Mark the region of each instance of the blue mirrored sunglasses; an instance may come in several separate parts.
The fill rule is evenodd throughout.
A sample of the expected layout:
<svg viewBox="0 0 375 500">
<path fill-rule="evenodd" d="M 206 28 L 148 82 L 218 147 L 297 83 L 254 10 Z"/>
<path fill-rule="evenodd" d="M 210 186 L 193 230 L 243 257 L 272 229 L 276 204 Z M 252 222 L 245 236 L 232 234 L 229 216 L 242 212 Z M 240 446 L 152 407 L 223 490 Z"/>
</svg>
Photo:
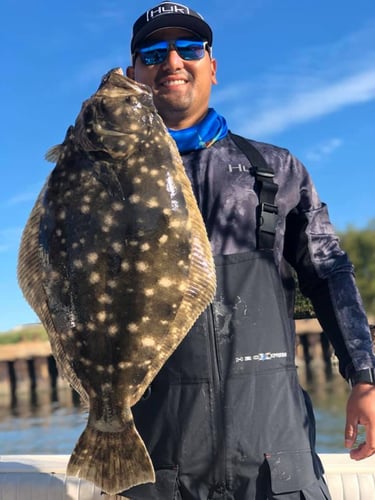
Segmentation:
<svg viewBox="0 0 375 500">
<path fill-rule="evenodd" d="M 199 60 L 203 58 L 205 54 L 205 50 L 208 49 L 210 54 L 210 48 L 207 41 L 182 39 L 175 40 L 168 40 L 150 42 L 146 45 L 144 45 L 136 49 L 133 57 L 139 55 L 144 65 L 151 65 L 160 64 L 165 61 L 170 50 L 174 49 L 183 60 L 190 61 Z"/>
</svg>

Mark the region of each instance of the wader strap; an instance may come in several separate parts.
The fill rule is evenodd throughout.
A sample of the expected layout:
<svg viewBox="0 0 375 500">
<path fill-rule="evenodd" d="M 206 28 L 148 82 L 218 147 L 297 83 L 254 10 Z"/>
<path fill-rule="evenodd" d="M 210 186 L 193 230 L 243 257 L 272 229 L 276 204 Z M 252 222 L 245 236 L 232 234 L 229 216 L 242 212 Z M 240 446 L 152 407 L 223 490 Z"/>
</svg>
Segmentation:
<svg viewBox="0 0 375 500">
<path fill-rule="evenodd" d="M 257 208 L 257 249 L 273 249 L 278 212 L 278 208 L 275 204 L 275 197 L 279 186 L 273 181 L 274 177 L 274 172 L 269 166 L 260 152 L 246 139 L 230 132 L 230 136 L 242 152 L 246 155 L 252 166 L 251 172 L 255 177 L 257 185 L 259 204 Z"/>
</svg>

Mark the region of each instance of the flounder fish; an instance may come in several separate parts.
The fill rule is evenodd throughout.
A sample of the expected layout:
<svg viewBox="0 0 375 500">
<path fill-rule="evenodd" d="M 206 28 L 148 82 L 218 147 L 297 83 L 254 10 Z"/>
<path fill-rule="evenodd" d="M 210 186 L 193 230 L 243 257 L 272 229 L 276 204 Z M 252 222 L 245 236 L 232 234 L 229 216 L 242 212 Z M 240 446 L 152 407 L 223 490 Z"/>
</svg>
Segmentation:
<svg viewBox="0 0 375 500">
<path fill-rule="evenodd" d="M 64 142 L 48 151 L 47 159 L 57 162 L 38 197 L 23 232 L 19 254 L 18 279 L 24 295 L 46 328 L 60 373 L 87 403 L 89 410 L 87 425 L 79 439 L 70 458 L 66 474 L 88 479 L 109 494 L 116 494 L 135 485 L 155 480 L 153 465 L 144 444 L 135 427 L 130 407 L 138 402 L 160 369 L 213 298 L 216 283 L 213 259 L 204 224 L 176 146 L 154 106 L 150 90 L 124 76 L 119 68 L 106 74 L 96 92 L 83 104 L 74 126 L 69 127 Z"/>
</svg>

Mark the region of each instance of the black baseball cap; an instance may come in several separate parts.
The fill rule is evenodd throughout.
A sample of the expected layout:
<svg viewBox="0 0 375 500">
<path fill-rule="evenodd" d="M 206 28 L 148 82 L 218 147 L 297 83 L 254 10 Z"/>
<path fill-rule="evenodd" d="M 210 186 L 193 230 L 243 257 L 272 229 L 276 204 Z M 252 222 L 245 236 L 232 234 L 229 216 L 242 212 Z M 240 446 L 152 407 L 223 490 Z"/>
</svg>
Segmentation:
<svg viewBox="0 0 375 500">
<path fill-rule="evenodd" d="M 210 27 L 199 13 L 182 4 L 168 1 L 163 1 L 154 7 L 148 10 L 137 19 L 133 26 L 133 33 L 131 43 L 131 52 L 134 53 L 135 48 L 149 36 L 156 31 L 165 28 L 181 28 L 189 30 L 201 38 L 207 41 L 209 46 L 212 47 L 212 43 L 213 35 Z"/>
</svg>

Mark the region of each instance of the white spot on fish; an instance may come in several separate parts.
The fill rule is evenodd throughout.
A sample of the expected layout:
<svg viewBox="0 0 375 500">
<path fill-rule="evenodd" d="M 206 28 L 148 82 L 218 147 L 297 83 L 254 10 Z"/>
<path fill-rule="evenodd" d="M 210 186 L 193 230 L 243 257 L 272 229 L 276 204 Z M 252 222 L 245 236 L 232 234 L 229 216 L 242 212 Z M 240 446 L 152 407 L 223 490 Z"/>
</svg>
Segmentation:
<svg viewBox="0 0 375 500">
<path fill-rule="evenodd" d="M 168 235 L 165 234 L 163 235 L 159 238 L 159 243 L 163 245 L 164 244 L 168 241 Z"/>
<path fill-rule="evenodd" d="M 145 243 L 141 245 L 140 248 L 141 251 L 144 252 L 148 251 L 151 248 L 149 243 Z"/>
<path fill-rule="evenodd" d="M 117 368 L 124 369 L 129 368 L 133 366 L 133 363 L 129 362 L 121 361 L 123 362 L 119 362 L 117 366 L 119 367 Z"/>
<path fill-rule="evenodd" d="M 101 295 L 100 295 L 98 299 L 98 302 L 102 304 L 111 304 L 112 302 L 112 297 L 105 293 Z"/>
<path fill-rule="evenodd" d="M 172 219 L 174 220 L 170 220 L 169 224 L 169 228 L 170 227 L 174 229 L 178 229 L 177 228 L 181 227 L 181 221 L 177 219 Z"/>
<path fill-rule="evenodd" d="M 155 340 L 151 337 L 144 337 L 141 342 L 144 347 L 153 347 L 155 344 Z"/>
<path fill-rule="evenodd" d="M 107 214 L 104 218 L 104 222 L 106 225 L 111 226 L 114 224 L 114 220 L 112 215 L 111 214 Z"/>
<path fill-rule="evenodd" d="M 173 281 L 169 278 L 168 277 L 164 277 L 160 279 L 159 278 L 158 283 L 159 285 L 165 288 L 171 287 L 173 285 Z"/>
<path fill-rule="evenodd" d="M 136 262 L 135 267 L 136 265 L 136 269 L 140 272 L 146 272 L 148 270 L 149 266 L 146 262 L 138 261 L 140 262 Z"/>
<path fill-rule="evenodd" d="M 159 205 L 158 199 L 155 197 L 153 197 L 146 201 L 146 206 L 150 208 L 157 208 Z"/>
<path fill-rule="evenodd" d="M 90 252 L 87 256 L 87 261 L 91 264 L 95 264 L 97 262 L 98 258 L 98 254 L 95 252 Z"/>
<path fill-rule="evenodd" d="M 90 213 L 90 205 L 84 204 L 85 205 L 81 205 L 80 210 L 83 214 L 87 214 Z"/>
<path fill-rule="evenodd" d="M 135 323 L 129 323 L 127 327 L 128 331 L 131 333 L 136 333 L 139 329 L 138 325 Z"/>
<path fill-rule="evenodd" d="M 112 209 L 117 212 L 117 211 L 121 211 L 123 209 L 123 205 L 122 204 L 118 202 L 114 202 L 112 205 Z"/>
<path fill-rule="evenodd" d="M 129 199 L 130 203 L 135 204 L 139 203 L 141 201 L 141 197 L 139 195 L 135 194 L 134 194 L 129 197 Z"/>
<path fill-rule="evenodd" d="M 130 270 L 130 265 L 128 261 L 122 261 L 121 266 L 122 271 L 126 271 L 125 272 Z"/>
<path fill-rule="evenodd" d="M 103 323 L 103 321 L 104 323 L 107 317 L 107 315 L 105 311 L 100 311 L 97 315 L 97 317 L 98 321 Z"/>
<path fill-rule="evenodd" d="M 119 329 L 117 325 L 112 325 L 110 326 L 109 326 L 108 330 L 108 334 L 113 337 L 113 336 L 117 335 L 117 334 L 119 331 Z"/>
<path fill-rule="evenodd" d="M 113 250 L 117 253 L 120 253 L 122 251 L 123 247 L 123 245 L 119 242 L 114 242 L 112 245 Z"/>
<path fill-rule="evenodd" d="M 100 282 L 100 274 L 97 272 L 92 272 L 89 277 L 89 280 L 91 284 L 95 284 Z"/>
</svg>

